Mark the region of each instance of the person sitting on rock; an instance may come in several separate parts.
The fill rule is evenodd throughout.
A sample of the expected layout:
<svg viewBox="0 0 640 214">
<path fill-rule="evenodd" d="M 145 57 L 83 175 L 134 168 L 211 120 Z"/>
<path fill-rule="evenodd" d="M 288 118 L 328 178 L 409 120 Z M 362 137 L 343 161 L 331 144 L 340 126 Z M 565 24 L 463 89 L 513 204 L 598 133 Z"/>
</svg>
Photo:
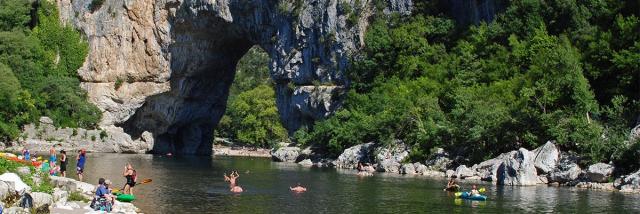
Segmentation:
<svg viewBox="0 0 640 214">
<path fill-rule="evenodd" d="M 101 203 L 106 200 L 106 201 L 110 201 L 107 198 L 109 193 L 106 186 L 105 185 L 105 179 L 103 178 L 99 178 L 98 183 L 95 194 L 90 207 L 95 208 L 93 209 L 98 210 L 102 205 Z"/>
<path fill-rule="evenodd" d="M 297 185 L 298 186 L 293 187 L 289 187 L 291 191 L 298 193 L 306 192 L 307 190 L 306 188 L 301 186 L 299 182 Z"/>
<path fill-rule="evenodd" d="M 107 198 L 112 204 L 115 203 L 115 198 L 117 198 L 113 195 L 111 187 L 112 183 L 109 179 L 105 180 L 104 184 L 107 191 L 105 198 Z"/>
</svg>

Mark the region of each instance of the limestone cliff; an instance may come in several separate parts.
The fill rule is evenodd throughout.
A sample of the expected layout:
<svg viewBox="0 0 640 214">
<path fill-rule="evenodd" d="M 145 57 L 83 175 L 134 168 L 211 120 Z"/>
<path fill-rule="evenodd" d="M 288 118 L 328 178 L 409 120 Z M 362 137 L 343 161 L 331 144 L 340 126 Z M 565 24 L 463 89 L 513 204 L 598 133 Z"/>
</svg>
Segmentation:
<svg viewBox="0 0 640 214">
<path fill-rule="evenodd" d="M 103 111 L 101 126 L 120 126 L 135 139 L 145 131 L 153 133 L 155 140 L 154 151 L 193 154 L 211 154 L 212 129 L 218 122 L 225 110 L 229 87 L 233 80 L 237 62 L 253 44 L 262 47 L 270 56 L 270 75 L 276 84 L 277 104 L 283 123 L 291 133 L 302 125 L 327 116 L 340 105 L 341 97 L 349 83 L 344 74 L 349 58 L 362 44 L 368 20 L 376 11 L 409 13 L 412 6 L 411 0 L 109 0 L 100 5 L 93 5 L 90 0 L 58 0 L 62 20 L 71 23 L 87 36 L 90 46 L 90 52 L 85 63 L 78 72 L 82 81 L 82 87 L 87 90 L 91 101 Z"/>
</svg>

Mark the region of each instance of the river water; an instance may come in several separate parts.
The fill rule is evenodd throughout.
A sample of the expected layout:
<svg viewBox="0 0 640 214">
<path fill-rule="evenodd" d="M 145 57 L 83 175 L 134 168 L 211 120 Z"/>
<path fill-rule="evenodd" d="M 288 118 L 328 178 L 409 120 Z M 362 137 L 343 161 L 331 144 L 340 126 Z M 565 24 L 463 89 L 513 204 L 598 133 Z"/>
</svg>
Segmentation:
<svg viewBox="0 0 640 214">
<path fill-rule="evenodd" d="M 112 154 L 88 154 L 85 181 L 95 184 L 100 176 L 113 181 L 116 188 L 121 188 L 125 181 L 122 175 L 124 165 L 129 162 L 133 164 L 139 175 L 139 179 L 152 178 L 152 183 L 136 186 L 134 192 L 138 199 L 133 203 L 147 213 L 426 213 L 558 213 L 640 213 L 640 195 L 560 187 L 537 186 L 533 187 L 499 187 L 479 181 L 479 185 L 486 187 L 489 200 L 485 202 L 478 202 L 456 199 L 449 193 L 442 191 L 445 180 L 430 178 L 380 174 L 370 177 L 359 177 L 352 171 L 301 167 L 295 164 L 275 163 L 265 158 L 225 157 L 170 157 L 154 155 Z M 223 173 L 232 170 L 239 170 L 238 184 L 244 188 L 246 192 L 239 194 L 229 193 L 228 183 L 223 181 Z M 287 189 L 298 182 L 307 187 L 309 192 L 301 194 L 292 193 Z M 69 177 L 75 178 L 75 159 L 70 162 Z M 472 183 L 462 183 L 464 188 Z"/>
</svg>

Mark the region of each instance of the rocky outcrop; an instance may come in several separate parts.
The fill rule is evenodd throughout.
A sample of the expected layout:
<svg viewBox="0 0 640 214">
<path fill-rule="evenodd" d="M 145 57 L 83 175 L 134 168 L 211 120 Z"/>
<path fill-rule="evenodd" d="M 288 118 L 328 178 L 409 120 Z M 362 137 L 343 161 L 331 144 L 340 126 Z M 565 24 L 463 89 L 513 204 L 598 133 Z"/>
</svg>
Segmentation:
<svg viewBox="0 0 640 214">
<path fill-rule="evenodd" d="M 33 200 L 33 205 L 35 209 L 40 210 L 49 210 L 49 206 L 53 205 L 53 199 L 52 195 L 45 193 L 38 192 L 34 192 L 30 194 Z"/>
<path fill-rule="evenodd" d="M 558 161 L 560 153 L 558 149 L 554 143 L 549 141 L 541 147 L 536 149 L 532 151 L 534 154 L 534 163 L 537 170 L 539 174 L 546 174 L 550 172 L 555 169 Z"/>
<path fill-rule="evenodd" d="M 230 84 L 233 80 L 236 64 L 249 48 L 257 44 L 270 55 L 270 74 L 276 85 L 276 103 L 284 125 L 290 132 L 328 115 L 340 106 L 342 94 L 349 85 L 344 72 L 348 65 L 350 56 L 363 45 L 365 31 L 370 16 L 378 11 L 373 1 L 298 0 L 264 1 L 249 1 L 149 0 L 129 1 L 123 0 L 105 1 L 95 10 L 89 9 L 87 1 L 59 0 L 60 18 L 74 25 L 89 39 L 90 50 L 86 62 L 78 71 L 82 87 L 88 92 L 89 100 L 104 112 L 100 125 L 106 127 L 113 125 L 123 127 L 135 140 L 146 130 L 154 135 L 154 152 L 162 153 L 169 152 L 191 154 L 211 154 L 212 131 L 224 112 Z M 384 12 L 410 13 L 413 3 L 409 0 L 383 0 Z"/>
<path fill-rule="evenodd" d="M 548 178 L 549 182 L 553 182 L 564 183 L 578 179 L 582 172 L 582 170 L 577 163 L 578 159 L 575 155 L 567 154 L 562 154 L 556 169 L 549 173 Z"/>
<path fill-rule="evenodd" d="M 640 170 L 637 171 L 631 174 L 625 176 L 620 179 L 620 182 L 618 182 L 617 187 L 620 191 L 625 192 L 640 192 Z"/>
<path fill-rule="evenodd" d="M 300 154 L 300 148 L 296 147 L 282 147 L 276 150 L 273 150 L 271 154 L 274 161 L 283 162 L 295 162 L 297 161 Z"/>
<path fill-rule="evenodd" d="M 361 144 L 353 146 L 344 150 L 342 154 L 336 159 L 335 164 L 337 168 L 354 169 L 358 167 L 358 163 L 373 163 L 373 152 L 375 148 L 375 143 L 364 143 L 366 144 Z"/>
<path fill-rule="evenodd" d="M 611 165 L 603 163 L 597 163 L 592 165 L 591 165 L 587 168 L 586 173 L 587 178 L 592 182 L 596 182 L 605 183 L 609 181 L 609 179 L 613 173 L 614 169 L 615 168 Z"/>
<path fill-rule="evenodd" d="M 464 165 L 461 165 L 457 167 L 454 174 L 457 178 L 463 179 L 474 176 L 475 174 L 475 172 Z"/>
<path fill-rule="evenodd" d="M 436 148 L 435 151 L 427 161 L 425 161 L 425 165 L 430 169 L 444 172 L 445 171 L 452 166 L 453 162 L 453 161 L 449 159 L 449 154 L 441 148 Z"/>
<path fill-rule="evenodd" d="M 394 143 L 389 146 L 384 146 L 376 148 L 374 152 L 375 156 L 375 159 L 378 164 L 376 170 L 380 172 L 389 172 L 398 173 L 400 170 L 401 164 L 409 155 L 409 151 L 407 146 L 403 143 L 398 141 Z"/>
<path fill-rule="evenodd" d="M 538 183 L 538 178 L 534 162 L 534 158 L 533 153 L 521 147 L 517 152 L 515 152 L 509 157 L 504 161 L 498 169 L 498 177 L 497 184 L 518 186 L 535 185 Z"/>
<path fill-rule="evenodd" d="M 411 175 L 416 174 L 416 170 L 414 166 L 414 164 L 408 163 L 404 164 L 402 164 L 400 172 L 402 174 L 407 174 Z"/>
<path fill-rule="evenodd" d="M 52 120 L 47 117 L 40 117 L 40 124 L 28 124 L 23 127 L 23 135 L 13 147 L 8 148 L 8 150 L 20 151 L 24 148 L 28 148 L 32 151 L 41 151 L 48 152 L 51 147 L 55 147 L 58 150 L 74 151 L 82 148 L 90 152 L 112 152 L 135 153 L 145 153 L 150 151 L 153 147 L 154 142 L 152 134 L 148 132 L 144 132 L 139 139 L 133 140 L 122 128 L 114 126 L 103 127 L 102 129 L 89 130 L 80 128 L 67 128 L 55 127 Z"/>
</svg>

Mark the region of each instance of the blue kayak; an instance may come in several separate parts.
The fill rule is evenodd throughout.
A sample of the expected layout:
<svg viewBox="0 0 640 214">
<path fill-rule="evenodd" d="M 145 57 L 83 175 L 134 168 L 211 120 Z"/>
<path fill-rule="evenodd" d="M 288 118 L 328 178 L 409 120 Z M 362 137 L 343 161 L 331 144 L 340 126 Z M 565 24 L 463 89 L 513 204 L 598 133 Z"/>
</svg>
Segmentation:
<svg viewBox="0 0 640 214">
<path fill-rule="evenodd" d="M 481 195 L 472 195 L 468 192 L 464 192 L 455 195 L 463 199 L 472 200 L 485 201 L 487 200 L 487 196 Z"/>
</svg>

